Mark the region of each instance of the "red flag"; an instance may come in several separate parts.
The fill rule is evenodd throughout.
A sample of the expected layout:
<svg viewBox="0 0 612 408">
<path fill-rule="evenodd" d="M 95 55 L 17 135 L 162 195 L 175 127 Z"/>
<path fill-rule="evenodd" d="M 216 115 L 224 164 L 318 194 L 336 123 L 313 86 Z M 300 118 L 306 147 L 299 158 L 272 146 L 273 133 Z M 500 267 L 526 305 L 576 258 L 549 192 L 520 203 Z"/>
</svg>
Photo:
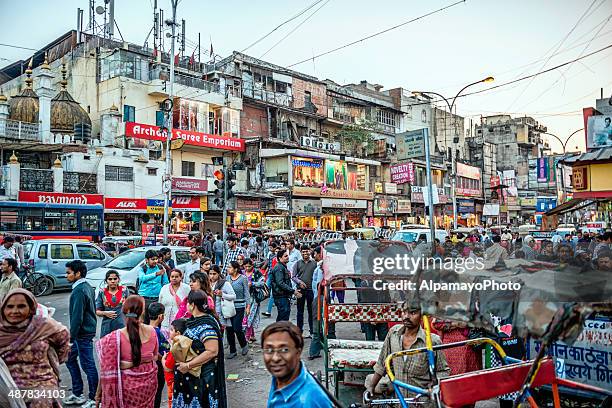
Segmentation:
<svg viewBox="0 0 612 408">
<path fill-rule="evenodd" d="M 195 48 L 189 60 L 189 65 L 194 66 L 195 61 L 194 57 L 195 53 Z"/>
<path fill-rule="evenodd" d="M 176 54 L 174 58 L 174 64 L 177 65 L 179 64 L 179 60 L 180 52 Z"/>
<path fill-rule="evenodd" d="M 156 58 L 158 53 L 157 50 L 156 46 L 153 51 L 153 57 Z"/>
</svg>

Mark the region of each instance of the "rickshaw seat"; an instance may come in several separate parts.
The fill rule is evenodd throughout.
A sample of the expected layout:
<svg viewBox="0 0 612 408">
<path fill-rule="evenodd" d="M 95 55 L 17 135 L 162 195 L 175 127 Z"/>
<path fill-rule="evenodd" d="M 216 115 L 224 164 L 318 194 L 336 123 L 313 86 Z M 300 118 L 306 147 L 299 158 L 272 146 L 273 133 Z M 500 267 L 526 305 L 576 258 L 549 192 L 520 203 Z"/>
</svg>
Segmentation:
<svg viewBox="0 0 612 408">
<path fill-rule="evenodd" d="M 531 361 L 522 363 L 512 364 L 493 369 L 481 370 L 445 378 L 440 380 L 440 390 L 443 403 L 449 407 L 459 407 L 476 403 L 478 401 L 486 400 L 514 392 L 519 391 L 532 365 Z M 555 383 L 555 367 L 552 359 L 546 357 L 542 362 L 534 381 L 532 387 Z"/>
</svg>

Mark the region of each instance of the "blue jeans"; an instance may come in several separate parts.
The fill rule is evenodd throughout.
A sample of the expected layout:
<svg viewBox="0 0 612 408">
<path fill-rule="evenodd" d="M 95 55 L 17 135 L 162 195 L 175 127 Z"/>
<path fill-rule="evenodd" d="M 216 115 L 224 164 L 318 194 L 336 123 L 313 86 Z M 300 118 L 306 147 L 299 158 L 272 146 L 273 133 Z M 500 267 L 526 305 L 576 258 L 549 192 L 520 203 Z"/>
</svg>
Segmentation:
<svg viewBox="0 0 612 408">
<path fill-rule="evenodd" d="M 270 296 L 268 300 L 267 311 L 268 314 L 271 314 L 272 308 L 274 305 L 274 300 L 273 295 L 271 289 L 270 292 Z M 270 289 L 271 287 L 271 271 L 270 273 L 269 271 L 268 276 L 266 283 Z"/>
<path fill-rule="evenodd" d="M 290 298 L 275 298 L 274 303 L 277 308 L 277 312 L 278 312 L 276 321 L 290 321 Z"/>
<path fill-rule="evenodd" d="M 222 266 L 223 256 L 223 252 L 215 252 L 215 261 L 216 265 Z"/>
<path fill-rule="evenodd" d="M 90 400 L 94 400 L 98 384 L 98 374 L 95 363 L 93 353 L 93 338 L 91 337 L 74 339 L 71 348 L 66 365 L 71 375 L 72 387 L 72 393 L 76 396 L 82 396 L 84 387 L 81 375 L 81 366 L 86 374 L 89 392 L 88 397 Z M 77 358 L 80 360 L 80 368 Z"/>
<path fill-rule="evenodd" d="M 304 317 L 305 312 L 304 309 L 306 307 L 308 315 L 308 322 L 309 330 L 312 334 L 313 328 L 313 302 L 314 294 L 312 289 L 305 289 L 301 291 L 302 295 L 303 296 L 297 299 L 297 326 L 303 333 Z"/>
<path fill-rule="evenodd" d="M 378 341 L 384 341 L 387 335 L 388 331 L 388 325 L 385 323 L 369 324 L 371 323 L 364 323 L 364 327 L 363 325 L 366 341 L 374 341 L 377 339 L 374 337 L 378 336 Z"/>
</svg>

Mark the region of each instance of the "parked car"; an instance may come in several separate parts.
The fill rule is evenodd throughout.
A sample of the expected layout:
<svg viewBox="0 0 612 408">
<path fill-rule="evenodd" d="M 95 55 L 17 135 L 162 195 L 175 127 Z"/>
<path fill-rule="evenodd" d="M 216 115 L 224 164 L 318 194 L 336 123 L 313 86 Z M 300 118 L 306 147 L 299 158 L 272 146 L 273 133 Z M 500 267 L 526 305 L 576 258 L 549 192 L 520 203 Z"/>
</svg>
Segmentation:
<svg viewBox="0 0 612 408">
<path fill-rule="evenodd" d="M 108 253 L 96 245 L 86 240 L 46 239 L 41 240 L 32 240 L 24 242 L 24 257 L 28 266 L 32 272 L 36 272 L 41 273 L 51 279 L 52 283 L 51 287 L 43 294 L 50 294 L 54 289 L 69 287 L 71 284 L 67 281 L 65 269 L 67 263 L 73 260 L 80 260 L 84 262 L 90 270 L 97 268 L 109 262 L 112 258 Z"/>
<path fill-rule="evenodd" d="M 105 275 L 108 270 L 115 270 L 119 272 L 121 284 L 135 291 L 137 278 L 142 266 L 145 261 L 145 253 L 149 250 L 160 250 L 163 246 L 160 245 L 156 246 L 147 246 L 134 248 L 122 253 L 105 265 L 89 271 L 85 279 L 97 290 L 105 286 Z M 190 247 L 168 246 L 172 253 L 172 258 L 178 268 L 190 261 L 189 253 Z"/>
<path fill-rule="evenodd" d="M 425 240 L 428 242 L 432 242 L 431 234 L 431 230 L 428 228 L 410 228 L 406 229 L 397 230 L 391 239 L 393 241 L 399 241 L 407 243 L 413 243 L 417 242 L 421 240 Z M 439 239 L 442 244 L 448 235 L 447 231 L 443 229 L 435 229 L 435 237 Z"/>
</svg>

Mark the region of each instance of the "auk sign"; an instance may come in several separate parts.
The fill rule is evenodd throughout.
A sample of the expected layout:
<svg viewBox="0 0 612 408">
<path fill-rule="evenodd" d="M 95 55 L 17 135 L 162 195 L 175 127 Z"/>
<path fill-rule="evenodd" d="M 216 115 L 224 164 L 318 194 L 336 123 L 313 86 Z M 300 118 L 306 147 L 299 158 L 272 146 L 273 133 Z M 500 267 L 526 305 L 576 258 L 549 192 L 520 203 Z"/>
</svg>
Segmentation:
<svg viewBox="0 0 612 408">
<path fill-rule="evenodd" d="M 245 144 L 243 139 L 222 136 L 178 129 L 172 129 L 172 139 L 182 139 L 186 145 L 191 145 L 224 150 L 245 151 Z M 151 125 L 130 122 L 126 122 L 125 127 L 125 136 L 150 140 L 161 141 L 166 141 L 165 132 L 162 132 L 159 127 Z"/>
</svg>

